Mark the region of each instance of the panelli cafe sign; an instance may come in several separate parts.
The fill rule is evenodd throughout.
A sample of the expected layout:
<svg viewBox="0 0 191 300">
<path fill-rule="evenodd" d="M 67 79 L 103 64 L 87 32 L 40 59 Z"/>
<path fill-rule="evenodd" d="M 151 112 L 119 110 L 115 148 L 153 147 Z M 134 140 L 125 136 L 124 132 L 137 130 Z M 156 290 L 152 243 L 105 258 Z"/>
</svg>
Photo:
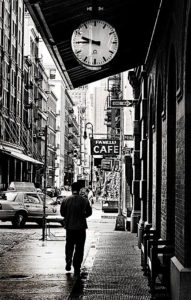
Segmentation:
<svg viewBox="0 0 191 300">
<path fill-rule="evenodd" d="M 91 154 L 94 155 L 112 156 L 116 156 L 119 155 L 120 146 L 120 142 L 119 140 L 105 139 L 92 139 L 91 142 Z"/>
</svg>

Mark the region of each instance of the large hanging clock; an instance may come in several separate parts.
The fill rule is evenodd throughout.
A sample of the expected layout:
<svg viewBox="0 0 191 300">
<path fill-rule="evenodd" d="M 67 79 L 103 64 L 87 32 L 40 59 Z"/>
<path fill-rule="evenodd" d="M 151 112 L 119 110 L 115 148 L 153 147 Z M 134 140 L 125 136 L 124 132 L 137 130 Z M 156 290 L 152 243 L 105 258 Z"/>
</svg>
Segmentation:
<svg viewBox="0 0 191 300">
<path fill-rule="evenodd" d="M 87 21 L 83 23 L 76 29 L 73 32 L 71 40 L 71 44 L 73 52 L 77 60 L 85 66 L 94 68 L 103 66 L 110 62 L 115 56 L 118 50 L 119 45 L 119 41 L 117 33 L 115 29 L 108 23 L 102 20 L 94 19 Z"/>
</svg>

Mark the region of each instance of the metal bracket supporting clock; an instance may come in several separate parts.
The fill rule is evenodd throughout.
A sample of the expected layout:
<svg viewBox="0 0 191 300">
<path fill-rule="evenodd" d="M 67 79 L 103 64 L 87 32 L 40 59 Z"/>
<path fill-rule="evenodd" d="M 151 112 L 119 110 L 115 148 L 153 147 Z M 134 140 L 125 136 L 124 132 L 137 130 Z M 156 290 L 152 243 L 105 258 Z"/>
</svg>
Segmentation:
<svg viewBox="0 0 191 300">
<path fill-rule="evenodd" d="M 107 22 L 103 20 L 95 19 L 91 19 L 79 25 L 79 27 L 74 30 L 72 35 L 71 42 L 72 50 L 76 59 L 84 66 L 93 70 L 101 69 L 101 67 L 105 65 L 111 61 L 115 56 L 118 50 L 119 45 L 119 41 L 117 33 L 114 27 Z"/>
</svg>

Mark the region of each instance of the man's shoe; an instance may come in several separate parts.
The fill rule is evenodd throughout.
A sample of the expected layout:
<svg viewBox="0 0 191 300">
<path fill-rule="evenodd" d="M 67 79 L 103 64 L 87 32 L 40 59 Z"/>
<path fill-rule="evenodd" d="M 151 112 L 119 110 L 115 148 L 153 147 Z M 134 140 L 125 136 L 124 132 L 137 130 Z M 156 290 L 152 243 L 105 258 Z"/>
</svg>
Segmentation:
<svg viewBox="0 0 191 300">
<path fill-rule="evenodd" d="M 70 271 L 71 269 L 71 264 L 69 263 L 67 263 L 65 269 L 67 270 L 65 271 Z"/>
</svg>

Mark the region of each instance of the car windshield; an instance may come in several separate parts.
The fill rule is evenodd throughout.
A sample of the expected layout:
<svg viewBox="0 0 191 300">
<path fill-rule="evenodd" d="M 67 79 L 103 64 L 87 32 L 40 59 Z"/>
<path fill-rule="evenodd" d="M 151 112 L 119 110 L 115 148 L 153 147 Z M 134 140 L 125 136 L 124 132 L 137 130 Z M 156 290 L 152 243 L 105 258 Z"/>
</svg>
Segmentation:
<svg viewBox="0 0 191 300">
<path fill-rule="evenodd" d="M 46 203 L 49 204 L 50 204 L 54 201 L 50 196 L 46 195 Z M 43 193 L 39 193 L 39 195 L 42 201 L 44 201 L 45 197 L 45 194 Z"/>
<path fill-rule="evenodd" d="M 15 192 L 1 192 L 0 196 L 0 200 L 3 200 L 14 201 L 14 200 L 17 195 L 17 193 Z"/>
</svg>

